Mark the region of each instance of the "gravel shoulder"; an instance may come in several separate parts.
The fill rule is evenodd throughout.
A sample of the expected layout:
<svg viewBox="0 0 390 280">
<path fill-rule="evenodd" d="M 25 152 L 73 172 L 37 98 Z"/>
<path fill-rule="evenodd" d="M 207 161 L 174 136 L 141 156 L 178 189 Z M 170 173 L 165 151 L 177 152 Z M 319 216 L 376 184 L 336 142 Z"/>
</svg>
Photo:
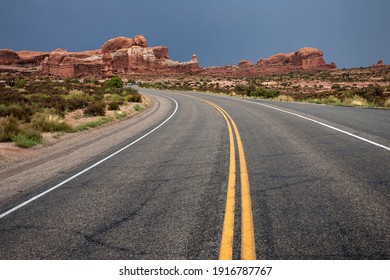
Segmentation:
<svg viewBox="0 0 390 280">
<path fill-rule="evenodd" d="M 163 97 L 155 96 L 148 96 L 151 100 L 150 105 L 145 110 L 125 119 L 109 123 L 97 128 L 75 133 L 64 134 L 57 139 L 51 138 L 48 145 L 42 145 L 26 150 L 15 147 L 12 143 L 6 143 L 0 147 L 0 178 L 1 182 L 0 191 L 0 211 L 3 211 L 12 201 L 16 201 L 21 196 L 28 196 L 28 194 L 36 192 L 40 185 L 52 179 L 66 174 L 79 166 L 91 161 L 98 156 L 126 143 L 130 139 L 149 129 L 159 123 L 169 112 L 171 108 L 171 102 Z"/>
</svg>

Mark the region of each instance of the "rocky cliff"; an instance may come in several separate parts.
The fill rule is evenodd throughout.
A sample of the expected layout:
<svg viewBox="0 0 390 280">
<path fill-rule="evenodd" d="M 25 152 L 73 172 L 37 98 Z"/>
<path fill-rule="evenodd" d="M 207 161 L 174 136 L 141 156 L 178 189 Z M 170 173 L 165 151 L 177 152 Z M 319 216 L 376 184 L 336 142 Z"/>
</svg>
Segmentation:
<svg viewBox="0 0 390 280">
<path fill-rule="evenodd" d="M 335 63 L 327 64 L 323 58 L 323 53 L 319 49 L 311 48 L 303 48 L 295 52 L 287 54 L 277 54 L 264 59 L 260 59 L 256 64 L 246 60 L 242 60 L 235 66 L 214 67 L 204 68 L 199 67 L 197 56 L 193 55 L 192 59 L 187 62 L 180 62 L 169 59 L 168 48 L 163 46 L 148 47 L 146 38 L 140 34 L 133 38 L 119 37 L 111 39 L 104 43 L 100 49 L 96 50 L 80 52 L 69 52 L 63 49 L 57 49 L 51 53 L 45 52 L 34 52 L 24 51 L 18 52 L 4 49 L 0 51 L 0 70 L 5 69 L 22 72 L 33 71 L 39 74 L 63 77 L 82 77 L 86 76 L 105 77 L 120 74 L 191 74 L 230 77 L 247 77 L 260 76 L 265 74 L 305 70 L 336 69 Z"/>
<path fill-rule="evenodd" d="M 168 55 L 168 48 L 163 46 L 153 47 L 148 47 L 146 38 L 141 35 L 137 35 L 133 39 L 124 37 L 113 38 L 104 43 L 101 49 L 94 51 L 89 51 L 76 53 L 58 49 L 50 54 L 43 62 L 43 66 L 42 73 L 45 74 L 64 77 L 101 76 L 108 77 L 117 74 L 124 74 L 143 73 L 148 74 L 157 73 L 175 73 L 179 74 L 196 72 L 200 69 L 198 62 L 193 59 L 187 62 L 179 62 L 171 60 Z"/>
<path fill-rule="evenodd" d="M 10 66 L 13 65 L 21 67 L 35 67 L 40 66 L 44 59 L 49 56 L 49 52 L 42 52 L 22 51 L 16 52 L 12 50 L 5 49 L 1 49 L 0 52 L 0 65 L 6 65 Z"/>
<path fill-rule="evenodd" d="M 303 48 L 295 52 L 287 54 L 276 54 L 264 59 L 260 59 L 256 64 L 246 60 L 241 60 L 237 66 L 210 67 L 202 71 L 203 75 L 221 76 L 230 77 L 248 77 L 259 76 L 268 74 L 288 72 L 304 70 L 327 70 L 336 69 L 336 63 L 327 64 L 323 58 L 323 53 L 321 50 L 314 48 Z"/>
</svg>

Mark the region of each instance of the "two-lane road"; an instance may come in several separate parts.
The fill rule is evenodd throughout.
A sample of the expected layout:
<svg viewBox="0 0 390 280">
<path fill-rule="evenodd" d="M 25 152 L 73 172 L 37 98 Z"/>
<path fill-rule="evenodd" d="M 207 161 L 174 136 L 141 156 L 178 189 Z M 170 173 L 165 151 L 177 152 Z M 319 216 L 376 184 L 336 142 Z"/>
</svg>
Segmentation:
<svg viewBox="0 0 390 280">
<path fill-rule="evenodd" d="M 247 223 L 242 217 L 248 212 L 242 197 L 250 198 L 250 219 L 253 225 L 253 250 L 257 259 L 388 259 L 390 255 L 390 151 L 385 148 L 390 146 L 390 111 L 244 100 L 223 96 L 140 89 L 145 93 L 169 104 L 170 108 L 146 130 L 105 152 L 103 156 L 75 166 L 68 172 L 39 184 L 39 189 L 29 197 L 11 198 L 0 201 L 0 259 L 217 259 L 220 253 L 222 236 L 225 230 L 229 180 L 234 172 L 233 227 L 232 256 L 240 259 Z M 57 188 L 19 208 L 11 210 L 32 197 L 59 184 Z M 247 175 L 250 194 L 246 194 L 243 185 Z M 247 173 L 241 163 L 244 159 L 246 164 Z M 241 157 L 239 137 L 243 145 Z M 124 147 L 119 154 L 110 155 Z M 77 173 L 77 177 L 64 181 Z M 125 132 L 117 131 L 118 137 Z M 232 160 L 232 147 L 235 153 Z"/>
</svg>

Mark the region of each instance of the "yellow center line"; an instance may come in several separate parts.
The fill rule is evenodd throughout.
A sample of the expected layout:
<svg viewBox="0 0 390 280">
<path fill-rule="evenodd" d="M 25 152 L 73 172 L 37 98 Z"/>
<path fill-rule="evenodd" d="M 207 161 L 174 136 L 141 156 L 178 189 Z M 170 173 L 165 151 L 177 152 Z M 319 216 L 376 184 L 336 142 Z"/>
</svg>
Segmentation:
<svg viewBox="0 0 390 280">
<path fill-rule="evenodd" d="M 225 120 L 227 124 L 229 133 L 230 152 L 229 176 L 228 181 L 227 196 L 225 212 L 223 228 L 219 257 L 220 260 L 232 260 L 233 254 L 234 227 L 234 220 L 235 198 L 236 171 L 236 161 L 234 140 L 232 128 L 230 123 L 227 117 L 221 109 L 216 105 L 210 102 L 204 101 L 211 105 L 215 108 L 221 113 Z"/>
<path fill-rule="evenodd" d="M 214 107 L 223 115 L 228 127 L 230 143 L 230 160 L 228 186 L 226 207 L 219 259 L 222 260 L 231 260 L 232 258 L 234 233 L 234 219 L 235 197 L 235 183 L 236 179 L 235 172 L 235 156 L 234 139 L 232 131 L 232 125 L 236 137 L 238 149 L 240 166 L 241 200 L 241 259 L 246 260 L 252 260 L 256 259 L 254 230 L 249 182 L 247 167 L 243 145 L 238 129 L 234 121 L 228 113 L 224 109 L 212 102 L 199 98 L 200 99 Z"/>
</svg>

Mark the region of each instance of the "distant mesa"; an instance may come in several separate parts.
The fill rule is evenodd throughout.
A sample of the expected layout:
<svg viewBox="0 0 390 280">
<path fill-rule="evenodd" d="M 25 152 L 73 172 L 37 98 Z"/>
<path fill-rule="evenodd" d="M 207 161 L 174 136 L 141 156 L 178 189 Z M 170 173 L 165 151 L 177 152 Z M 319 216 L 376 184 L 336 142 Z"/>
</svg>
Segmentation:
<svg viewBox="0 0 390 280">
<path fill-rule="evenodd" d="M 211 67 L 203 70 L 202 73 L 205 75 L 232 77 L 238 78 L 241 77 L 253 77 L 276 73 L 282 73 L 296 71 L 321 70 L 330 70 L 337 69 L 336 63 L 327 64 L 323 58 L 323 53 L 320 49 L 306 47 L 294 52 L 287 54 L 282 53 L 270 56 L 270 57 L 261 59 L 255 64 L 247 60 L 241 60 L 237 66 L 233 66 Z"/>
<path fill-rule="evenodd" d="M 257 66 L 291 66 L 307 70 L 308 69 L 329 68 L 333 68 L 325 62 L 323 58 L 323 53 L 321 50 L 314 48 L 303 48 L 293 53 L 287 54 L 280 54 L 274 55 L 266 59 L 262 59 L 257 62 Z"/>
<path fill-rule="evenodd" d="M 142 35 L 138 35 L 133 38 L 121 37 L 114 38 L 105 42 L 100 49 L 80 52 L 70 52 L 60 48 L 50 52 L 39 52 L 23 51 L 17 52 L 6 49 L 0 50 L 0 71 L 41 74 L 62 77 L 82 77 L 86 76 L 103 77 L 109 77 L 113 75 L 128 74 L 186 74 L 207 75 L 231 77 L 245 77 L 258 76 L 273 73 L 307 70 L 329 70 L 336 69 L 336 63 L 327 64 L 323 58 L 323 52 L 315 48 L 303 48 L 295 52 L 287 54 L 278 54 L 258 60 L 256 64 L 246 60 L 241 60 L 238 65 L 217 67 L 201 68 L 195 53 L 189 62 L 180 62 L 170 59 L 168 52 L 168 48 L 164 46 L 148 47 L 146 38 Z M 376 65 L 384 65 L 381 61 Z"/>
</svg>

